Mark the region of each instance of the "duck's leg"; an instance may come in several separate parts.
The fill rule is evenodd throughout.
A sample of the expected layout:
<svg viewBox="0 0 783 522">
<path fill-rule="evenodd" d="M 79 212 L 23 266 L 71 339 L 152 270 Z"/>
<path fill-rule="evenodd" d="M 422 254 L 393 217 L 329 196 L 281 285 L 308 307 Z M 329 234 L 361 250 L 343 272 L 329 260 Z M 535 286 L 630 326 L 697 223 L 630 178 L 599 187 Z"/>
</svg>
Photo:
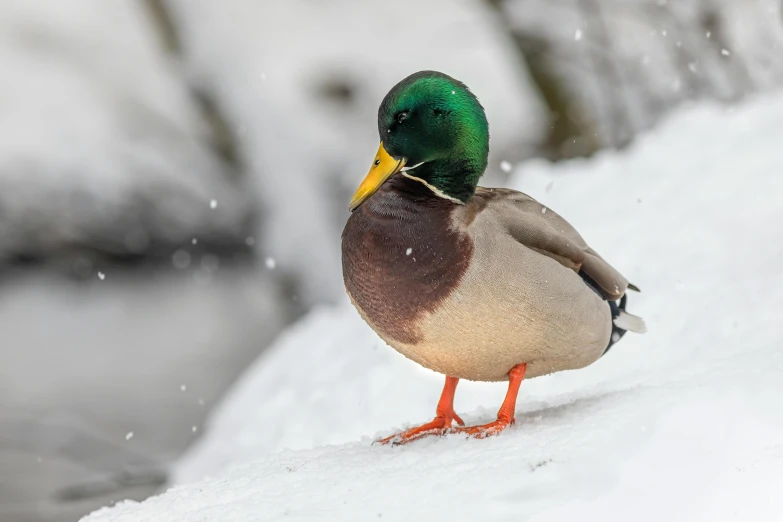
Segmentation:
<svg viewBox="0 0 783 522">
<path fill-rule="evenodd" d="M 497 420 L 487 424 L 477 426 L 458 428 L 453 429 L 452 432 L 459 433 L 464 433 L 472 437 L 479 438 L 483 438 L 494 435 L 499 433 L 514 423 L 515 406 L 520 385 L 524 377 L 526 369 L 526 364 L 520 364 L 509 370 L 509 385 L 507 393 L 502 405 L 498 413 Z"/>
<path fill-rule="evenodd" d="M 462 419 L 454 412 L 453 405 L 455 390 L 459 379 L 455 377 L 447 376 L 441 396 L 436 409 L 436 415 L 433 421 L 377 441 L 382 444 L 404 444 L 431 435 L 441 435 L 452 426 L 452 421 L 456 421 L 460 426 L 464 426 Z"/>
</svg>

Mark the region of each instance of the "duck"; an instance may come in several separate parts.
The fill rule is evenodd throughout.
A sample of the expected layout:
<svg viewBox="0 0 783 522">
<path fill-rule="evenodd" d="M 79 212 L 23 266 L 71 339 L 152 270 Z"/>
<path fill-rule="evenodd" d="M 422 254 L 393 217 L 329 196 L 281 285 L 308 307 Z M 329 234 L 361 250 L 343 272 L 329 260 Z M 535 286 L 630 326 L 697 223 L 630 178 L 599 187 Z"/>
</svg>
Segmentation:
<svg viewBox="0 0 783 522">
<path fill-rule="evenodd" d="M 568 370 L 581 369 L 600 359 L 628 331 L 645 332 L 644 320 L 626 311 L 627 290 L 640 290 L 599 255 L 563 217 L 526 194 L 506 188 L 486 188 L 477 186 L 488 165 L 489 127 L 484 107 L 465 84 L 438 71 L 420 71 L 401 80 L 386 94 L 378 110 L 379 148 L 366 177 L 362 180 L 349 205 L 350 214 L 342 234 L 342 266 L 345 289 L 360 317 L 392 348 L 423 367 L 446 376 L 433 420 L 379 440 L 383 444 L 405 444 L 428 436 L 458 433 L 480 439 L 501 433 L 513 424 L 518 392 L 523 380 Z M 495 420 L 487 424 L 467 427 L 453 408 L 456 388 L 459 380 L 508 382 L 508 390 Z"/>
</svg>

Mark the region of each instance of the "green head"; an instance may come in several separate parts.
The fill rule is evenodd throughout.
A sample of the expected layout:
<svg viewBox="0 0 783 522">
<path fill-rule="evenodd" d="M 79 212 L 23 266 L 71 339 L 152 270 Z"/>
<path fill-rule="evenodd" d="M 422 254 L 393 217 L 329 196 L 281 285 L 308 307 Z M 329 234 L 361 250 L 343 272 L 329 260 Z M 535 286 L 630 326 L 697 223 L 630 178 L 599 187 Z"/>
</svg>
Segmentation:
<svg viewBox="0 0 783 522">
<path fill-rule="evenodd" d="M 442 73 L 431 71 L 421 71 L 407 77 L 392 88 L 381 103 L 378 114 L 378 127 L 381 145 L 372 168 L 351 202 L 351 209 L 355 209 L 389 177 L 407 166 L 408 175 L 421 179 L 449 197 L 464 202 L 471 198 L 488 163 L 489 143 L 488 122 L 483 108 L 477 99 L 463 83 Z"/>
<path fill-rule="evenodd" d="M 393 157 L 405 158 L 407 167 L 419 166 L 409 174 L 422 179 L 449 196 L 464 201 L 471 197 L 487 165 L 489 149 L 489 135 L 488 124 L 484 110 L 475 96 L 464 84 L 444 74 L 433 71 L 422 71 L 405 78 L 390 90 L 379 107 L 378 120 L 379 134 L 387 152 Z"/>
</svg>

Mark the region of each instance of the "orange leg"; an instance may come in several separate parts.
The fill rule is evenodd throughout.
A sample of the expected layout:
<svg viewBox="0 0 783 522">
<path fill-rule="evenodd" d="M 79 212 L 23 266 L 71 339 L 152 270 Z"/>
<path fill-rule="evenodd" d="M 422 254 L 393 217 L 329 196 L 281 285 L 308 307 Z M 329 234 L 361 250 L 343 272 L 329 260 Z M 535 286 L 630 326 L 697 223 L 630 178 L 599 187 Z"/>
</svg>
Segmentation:
<svg viewBox="0 0 783 522">
<path fill-rule="evenodd" d="M 512 368 L 509 373 L 509 385 L 507 393 L 502 405 L 498 413 L 497 420 L 488 424 L 470 427 L 456 428 L 451 431 L 455 433 L 463 433 L 475 438 L 484 438 L 490 436 L 496 435 L 514 423 L 515 408 L 518 392 L 526 370 L 526 364 L 521 364 Z"/>
<path fill-rule="evenodd" d="M 455 391 L 459 378 L 447 376 L 441 396 L 436 409 L 436 416 L 433 421 L 377 441 L 382 444 L 386 444 L 391 443 L 395 445 L 408 443 L 430 435 L 441 435 L 445 433 L 447 429 L 451 427 L 453 421 L 455 421 L 461 426 L 465 425 L 462 419 L 454 412 L 453 405 Z"/>
</svg>

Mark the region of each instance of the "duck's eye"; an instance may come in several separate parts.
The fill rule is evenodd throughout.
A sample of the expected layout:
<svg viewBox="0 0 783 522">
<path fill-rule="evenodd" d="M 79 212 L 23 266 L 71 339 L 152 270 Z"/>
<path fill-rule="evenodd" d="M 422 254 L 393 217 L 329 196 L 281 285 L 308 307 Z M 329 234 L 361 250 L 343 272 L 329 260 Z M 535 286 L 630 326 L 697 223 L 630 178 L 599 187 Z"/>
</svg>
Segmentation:
<svg viewBox="0 0 783 522">
<path fill-rule="evenodd" d="M 403 111 L 405 112 L 402 112 L 397 115 L 397 119 L 398 123 L 402 123 L 408 118 L 409 114 L 409 112 L 407 111 Z"/>
</svg>

